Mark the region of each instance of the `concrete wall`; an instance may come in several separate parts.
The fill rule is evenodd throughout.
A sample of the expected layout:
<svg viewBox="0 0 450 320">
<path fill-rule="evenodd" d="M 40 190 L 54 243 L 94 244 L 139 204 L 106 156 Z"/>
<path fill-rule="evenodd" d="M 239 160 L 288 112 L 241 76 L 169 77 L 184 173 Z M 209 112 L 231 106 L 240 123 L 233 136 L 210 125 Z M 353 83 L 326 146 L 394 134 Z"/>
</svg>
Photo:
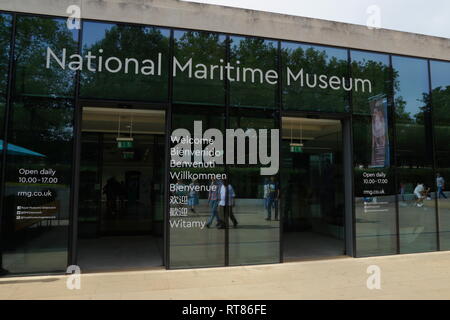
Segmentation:
<svg viewBox="0 0 450 320">
<path fill-rule="evenodd" d="M 322 20 L 219 6 L 192 3 L 176 0 L 0 0 L 0 10 L 37 13 L 62 16 L 66 16 L 66 8 L 71 4 L 79 5 L 82 10 L 82 18 L 104 20 L 128 22 L 163 26 L 204 30 L 250 35 L 272 38 L 316 43 L 423 57 L 450 60 L 450 39 L 427 36 L 381 29 L 377 30 L 370 30 L 366 27 Z"/>
</svg>

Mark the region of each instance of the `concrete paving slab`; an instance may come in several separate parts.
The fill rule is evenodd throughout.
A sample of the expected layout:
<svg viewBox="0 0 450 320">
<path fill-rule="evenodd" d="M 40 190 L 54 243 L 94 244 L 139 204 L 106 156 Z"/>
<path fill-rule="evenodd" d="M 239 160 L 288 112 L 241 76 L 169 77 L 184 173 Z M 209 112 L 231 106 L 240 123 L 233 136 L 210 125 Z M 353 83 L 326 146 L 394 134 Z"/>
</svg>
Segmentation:
<svg viewBox="0 0 450 320">
<path fill-rule="evenodd" d="M 67 276 L 45 276 L 0 278 L 0 299 L 81 299 L 85 300 L 96 299 L 144 299 L 159 300 L 182 299 L 204 300 L 229 299 L 256 299 L 261 300 L 284 299 L 306 300 L 317 299 L 343 299 L 347 300 L 368 299 L 440 299 L 450 299 L 450 252 L 425 253 L 355 259 L 349 258 L 296 262 L 280 264 L 204 269 L 172 270 L 157 269 L 138 271 L 81 274 L 81 290 L 70 290 L 66 288 Z M 381 273 L 381 289 L 368 290 L 366 283 L 368 278 L 367 268 L 372 265 L 379 266 Z"/>
</svg>

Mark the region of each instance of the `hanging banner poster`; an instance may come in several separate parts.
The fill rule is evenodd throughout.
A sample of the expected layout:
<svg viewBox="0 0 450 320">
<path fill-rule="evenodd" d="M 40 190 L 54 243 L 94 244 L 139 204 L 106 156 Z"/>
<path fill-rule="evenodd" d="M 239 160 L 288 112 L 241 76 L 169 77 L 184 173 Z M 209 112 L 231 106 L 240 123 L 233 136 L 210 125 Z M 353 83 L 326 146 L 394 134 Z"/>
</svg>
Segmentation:
<svg viewBox="0 0 450 320">
<path fill-rule="evenodd" d="M 372 147 L 371 168 L 382 168 L 390 166 L 390 156 L 389 152 L 390 148 L 389 144 L 388 123 L 388 119 L 387 100 L 385 96 L 378 97 L 374 97 L 369 103 L 372 117 Z"/>
</svg>

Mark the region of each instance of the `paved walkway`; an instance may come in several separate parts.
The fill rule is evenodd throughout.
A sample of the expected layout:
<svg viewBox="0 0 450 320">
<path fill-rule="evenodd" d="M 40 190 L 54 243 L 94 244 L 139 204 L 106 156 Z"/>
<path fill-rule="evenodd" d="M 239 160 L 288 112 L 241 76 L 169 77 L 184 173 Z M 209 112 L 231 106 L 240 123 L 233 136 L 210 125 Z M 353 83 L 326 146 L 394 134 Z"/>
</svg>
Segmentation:
<svg viewBox="0 0 450 320">
<path fill-rule="evenodd" d="M 81 290 L 68 290 L 66 286 L 67 276 L 56 276 L 0 278 L 0 299 L 255 299 L 259 300 L 270 299 L 450 299 L 450 252 L 431 253 L 357 259 L 347 258 L 328 260 L 288 263 L 273 265 L 204 269 L 178 270 L 156 270 L 86 274 L 81 275 Z M 381 290 L 368 290 L 366 283 L 368 277 L 367 268 L 371 265 L 378 265 L 381 270 Z"/>
</svg>

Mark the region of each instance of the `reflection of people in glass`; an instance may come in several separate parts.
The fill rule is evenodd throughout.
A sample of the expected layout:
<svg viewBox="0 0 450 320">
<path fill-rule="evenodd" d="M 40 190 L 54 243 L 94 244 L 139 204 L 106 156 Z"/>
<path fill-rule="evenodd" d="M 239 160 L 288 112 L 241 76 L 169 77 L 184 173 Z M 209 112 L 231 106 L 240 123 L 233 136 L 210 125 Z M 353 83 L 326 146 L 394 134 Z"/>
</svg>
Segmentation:
<svg viewBox="0 0 450 320">
<path fill-rule="evenodd" d="M 211 181 L 211 188 L 209 191 L 208 198 L 208 202 L 210 210 L 210 217 L 206 225 L 207 228 L 211 228 L 210 227 L 213 222 L 215 217 L 217 220 L 217 226 L 221 225 L 221 221 L 218 215 L 218 207 L 220 199 L 221 184 L 214 178 Z"/>
<path fill-rule="evenodd" d="M 437 193 L 437 197 L 438 199 L 442 197 L 441 196 L 446 199 L 447 199 L 447 197 L 443 191 L 445 187 L 445 182 L 444 178 L 439 174 L 441 173 L 437 173 L 436 177 Z"/>
<path fill-rule="evenodd" d="M 431 195 L 430 197 L 430 192 L 431 188 L 430 188 L 425 185 L 424 187 L 425 189 L 424 195 L 426 200 L 432 200 Z"/>
<path fill-rule="evenodd" d="M 113 215 L 117 212 L 117 198 L 119 194 L 121 189 L 121 185 L 120 184 L 116 179 L 115 177 L 111 177 L 107 182 L 103 189 L 103 193 L 106 195 L 107 203 L 107 213 Z"/>
<path fill-rule="evenodd" d="M 220 191 L 219 214 L 220 220 L 218 228 L 222 229 L 226 228 L 228 224 L 228 220 L 225 215 L 228 209 L 229 217 L 233 223 L 234 228 L 236 228 L 238 224 L 233 212 L 233 208 L 235 203 L 235 193 L 233 188 L 231 184 L 221 183 Z"/>
<path fill-rule="evenodd" d="M 279 190 L 277 182 L 276 184 L 275 176 L 273 176 L 269 182 L 265 186 L 265 193 L 267 196 L 267 216 L 266 220 L 269 221 L 271 220 L 272 208 L 275 208 L 275 220 L 278 220 L 278 208 Z"/>
<path fill-rule="evenodd" d="M 414 190 L 414 194 L 416 198 L 416 200 L 415 205 L 419 207 L 423 207 L 424 203 L 423 202 L 428 196 L 428 194 L 430 190 L 430 188 L 425 189 L 425 187 L 423 183 L 419 182 L 415 188 Z"/>
<path fill-rule="evenodd" d="M 178 208 L 184 208 L 184 206 L 186 203 L 186 196 L 187 194 L 185 190 L 185 185 L 183 181 L 184 180 L 178 179 L 174 187 L 174 191 L 172 192 L 173 196 L 177 197 L 177 200 L 180 201 L 176 203 L 178 204 L 173 205 L 173 207 Z"/>
<path fill-rule="evenodd" d="M 402 201 L 405 201 L 405 184 L 401 182 L 400 185 L 400 194 Z"/>
<path fill-rule="evenodd" d="M 270 182 L 270 180 L 269 179 L 265 179 L 264 182 L 263 189 L 264 203 L 264 207 L 267 211 L 268 199 L 268 185 Z"/>
<path fill-rule="evenodd" d="M 188 197 L 188 204 L 190 207 L 190 211 L 194 213 L 196 213 L 195 208 L 199 203 L 199 200 L 198 191 L 194 189 L 198 186 L 197 180 L 193 179 L 190 185 L 188 186 L 190 187 Z"/>
<path fill-rule="evenodd" d="M 175 185 L 175 190 L 174 195 L 181 197 L 186 195 L 185 186 L 185 185 L 183 181 L 184 180 L 178 179 L 176 184 Z"/>
<path fill-rule="evenodd" d="M 385 148 L 386 136 L 385 138 L 386 133 L 385 118 L 381 107 L 378 103 L 376 107 L 375 107 L 373 112 L 372 129 L 374 140 L 375 147 L 376 149 L 381 148 Z"/>
</svg>

